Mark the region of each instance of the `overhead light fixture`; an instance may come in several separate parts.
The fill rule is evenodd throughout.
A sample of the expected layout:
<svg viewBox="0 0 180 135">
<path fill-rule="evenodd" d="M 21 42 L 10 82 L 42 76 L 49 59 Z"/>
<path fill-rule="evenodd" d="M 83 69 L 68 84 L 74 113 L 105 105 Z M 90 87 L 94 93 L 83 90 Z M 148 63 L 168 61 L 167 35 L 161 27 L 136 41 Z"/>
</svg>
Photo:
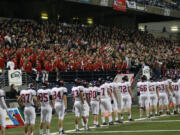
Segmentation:
<svg viewBox="0 0 180 135">
<path fill-rule="evenodd" d="M 48 19 L 48 14 L 46 12 L 42 12 L 41 15 L 41 19 L 46 20 Z"/>
<path fill-rule="evenodd" d="M 92 23 L 93 25 L 93 19 L 91 18 L 87 18 L 87 23 L 91 25 Z"/>
<path fill-rule="evenodd" d="M 178 30 L 178 26 L 172 26 L 171 29 L 172 32 L 177 32 Z"/>
</svg>

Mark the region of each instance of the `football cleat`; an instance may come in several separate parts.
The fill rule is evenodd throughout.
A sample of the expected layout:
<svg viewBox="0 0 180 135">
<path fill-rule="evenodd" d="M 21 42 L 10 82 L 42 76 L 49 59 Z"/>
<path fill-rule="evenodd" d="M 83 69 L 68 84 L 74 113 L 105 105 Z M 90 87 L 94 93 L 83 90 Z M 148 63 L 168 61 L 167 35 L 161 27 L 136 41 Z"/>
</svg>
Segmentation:
<svg viewBox="0 0 180 135">
<path fill-rule="evenodd" d="M 107 123 L 105 122 L 101 125 L 107 125 Z"/>
<path fill-rule="evenodd" d="M 134 121 L 132 118 L 130 119 L 127 120 L 129 121 Z"/>
<path fill-rule="evenodd" d="M 109 122 L 109 125 L 114 125 L 114 123 L 113 122 Z"/>
</svg>

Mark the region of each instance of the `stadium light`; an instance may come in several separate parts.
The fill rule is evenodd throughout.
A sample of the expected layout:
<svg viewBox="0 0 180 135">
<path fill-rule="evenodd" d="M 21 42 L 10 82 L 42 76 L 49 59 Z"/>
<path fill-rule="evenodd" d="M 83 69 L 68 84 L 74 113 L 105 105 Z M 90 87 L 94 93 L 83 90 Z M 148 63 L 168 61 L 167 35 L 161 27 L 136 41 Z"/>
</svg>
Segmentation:
<svg viewBox="0 0 180 135">
<path fill-rule="evenodd" d="M 44 12 L 42 13 L 41 14 L 41 19 L 46 20 L 48 19 L 48 14 Z"/>
<path fill-rule="evenodd" d="M 93 24 L 93 19 L 91 18 L 87 18 L 87 23 L 91 25 Z"/>
<path fill-rule="evenodd" d="M 177 32 L 178 30 L 178 26 L 172 26 L 171 29 L 172 32 Z"/>
</svg>

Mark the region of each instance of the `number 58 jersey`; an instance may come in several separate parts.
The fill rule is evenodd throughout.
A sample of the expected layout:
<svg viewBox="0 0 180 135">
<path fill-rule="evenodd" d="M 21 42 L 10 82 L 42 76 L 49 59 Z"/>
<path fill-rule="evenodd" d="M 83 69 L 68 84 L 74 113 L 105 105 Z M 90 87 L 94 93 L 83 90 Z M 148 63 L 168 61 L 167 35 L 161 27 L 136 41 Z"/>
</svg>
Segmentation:
<svg viewBox="0 0 180 135">
<path fill-rule="evenodd" d="M 33 96 L 36 96 L 36 91 L 31 89 L 27 90 L 21 90 L 20 94 L 22 102 L 23 102 L 23 104 L 25 107 L 32 106 L 34 105 Z"/>
</svg>

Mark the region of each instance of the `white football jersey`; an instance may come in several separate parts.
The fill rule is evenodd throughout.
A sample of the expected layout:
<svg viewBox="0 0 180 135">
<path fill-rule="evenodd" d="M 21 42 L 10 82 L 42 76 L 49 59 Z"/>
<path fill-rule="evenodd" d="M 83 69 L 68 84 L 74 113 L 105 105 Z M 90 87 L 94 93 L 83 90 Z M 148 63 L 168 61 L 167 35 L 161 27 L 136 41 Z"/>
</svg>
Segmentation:
<svg viewBox="0 0 180 135">
<path fill-rule="evenodd" d="M 150 82 L 149 85 L 150 83 L 150 88 L 152 89 L 149 89 L 151 95 L 152 93 L 152 95 L 156 94 L 157 83 L 155 82 Z"/>
<path fill-rule="evenodd" d="M 82 87 L 73 87 L 72 89 L 72 93 L 75 100 L 76 101 L 81 101 L 80 96 L 80 92 L 84 92 L 83 91 Z"/>
<path fill-rule="evenodd" d="M 39 89 L 37 92 L 37 97 L 38 95 L 41 106 L 46 107 L 44 106 L 49 106 L 50 104 L 50 98 L 48 97 L 52 96 L 51 89 L 44 89 L 46 90 L 43 89 Z"/>
<path fill-rule="evenodd" d="M 109 99 L 110 98 L 108 92 L 109 87 L 108 83 L 104 83 L 106 84 L 102 84 L 100 87 L 101 93 L 101 99 Z"/>
<path fill-rule="evenodd" d="M 147 82 L 138 82 L 137 85 L 139 92 L 140 90 L 140 95 L 145 95 L 145 94 L 149 95 L 149 84 L 150 86 L 149 82 L 145 81 Z"/>
<path fill-rule="evenodd" d="M 120 89 L 121 96 L 125 96 L 130 95 L 129 90 L 128 90 L 131 85 L 130 82 L 126 82 L 122 83 L 117 83 L 116 86 L 119 91 Z"/>
<path fill-rule="evenodd" d="M 56 87 L 55 86 L 52 90 L 52 94 L 55 100 L 55 102 L 63 102 L 64 101 L 64 97 L 63 99 L 64 94 L 68 93 L 67 92 L 67 88 L 63 87 L 58 88 Z"/>
<path fill-rule="evenodd" d="M 89 94 L 89 89 L 82 86 L 79 87 L 83 90 L 83 95 L 85 100 L 87 100 L 86 94 Z"/>
<path fill-rule="evenodd" d="M 111 83 L 108 83 L 109 88 L 111 91 L 113 98 L 115 98 L 114 92 L 114 88 L 118 87 L 115 85 L 118 85 L 114 82 Z"/>
<path fill-rule="evenodd" d="M 100 90 L 100 88 L 96 87 L 90 87 L 88 88 L 89 90 L 91 101 L 98 101 L 99 100 L 98 97 L 98 93 L 102 92 Z"/>
<path fill-rule="evenodd" d="M 168 85 L 167 81 L 161 81 L 163 82 L 158 82 L 157 85 L 159 89 L 159 93 L 166 93 L 166 86 L 168 86 Z"/>
<path fill-rule="evenodd" d="M 176 94 L 180 93 L 180 81 L 176 82 L 172 82 L 172 86 L 175 94 Z"/>
<path fill-rule="evenodd" d="M 34 105 L 33 96 L 36 96 L 36 91 L 31 89 L 27 89 L 29 90 L 21 90 L 20 95 L 23 103 L 26 107 L 29 106 L 33 106 Z"/>
</svg>

